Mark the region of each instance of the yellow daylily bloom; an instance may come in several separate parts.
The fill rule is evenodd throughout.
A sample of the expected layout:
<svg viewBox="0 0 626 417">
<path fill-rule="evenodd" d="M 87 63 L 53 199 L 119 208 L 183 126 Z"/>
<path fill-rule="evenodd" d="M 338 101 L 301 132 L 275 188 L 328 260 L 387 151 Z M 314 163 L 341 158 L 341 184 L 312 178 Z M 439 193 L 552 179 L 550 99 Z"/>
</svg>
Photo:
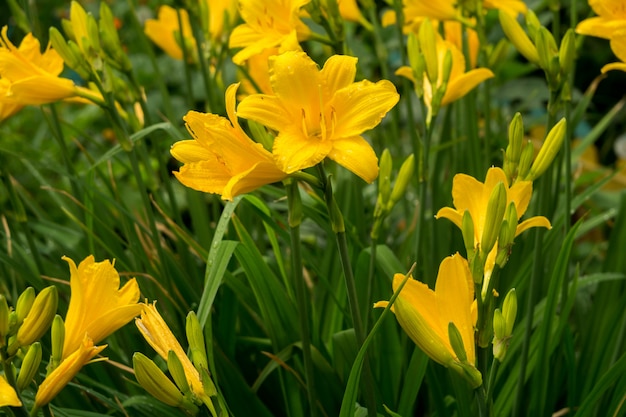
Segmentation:
<svg viewBox="0 0 626 417">
<path fill-rule="evenodd" d="M 245 23 L 238 25 L 231 34 L 229 48 L 243 48 L 232 57 L 235 64 L 240 65 L 254 55 L 262 53 L 265 48 L 279 48 L 280 52 L 299 49 L 299 42 L 307 39 L 310 35 L 310 29 L 301 21 L 300 9 L 311 0 L 268 0 L 264 1 L 250 0 L 239 0 L 239 7 L 240 14 Z"/>
<path fill-rule="evenodd" d="M 13 407 L 19 407 L 23 405 L 17 394 L 15 390 L 7 381 L 4 376 L 5 375 L 0 375 L 0 407 L 10 406 Z"/>
<path fill-rule="evenodd" d="M 303 52 L 286 52 L 270 59 L 270 79 L 273 95 L 258 94 L 249 96 L 242 100 L 237 109 L 237 114 L 241 117 L 256 121 L 277 132 L 273 147 L 273 154 L 279 168 L 289 174 L 315 165 L 328 157 L 356 174 L 367 182 L 372 182 L 378 174 L 377 156 L 371 146 L 360 134 L 377 126 L 385 115 L 400 99 L 392 82 L 385 80 L 375 83 L 365 80 L 355 83 L 357 57 L 335 55 L 329 58 L 322 69 Z"/>
<path fill-rule="evenodd" d="M 443 24 L 444 34 L 445 40 L 453 44 L 459 51 L 463 51 L 464 36 L 466 37 L 468 46 L 470 64 L 470 68 L 476 68 L 479 50 L 480 48 L 480 43 L 477 32 L 473 29 L 464 26 L 461 22 L 455 21 L 445 21 Z"/>
<path fill-rule="evenodd" d="M 106 345 L 98 346 L 94 346 L 93 340 L 85 335 L 78 348 L 63 360 L 58 367 L 53 370 L 44 380 L 38 388 L 35 398 L 35 406 L 39 408 L 49 403 L 74 377 L 80 370 L 85 365 L 89 362 L 106 347 Z"/>
<path fill-rule="evenodd" d="M 39 105 L 79 96 L 89 98 L 98 101 L 99 95 L 86 88 L 75 86 L 72 80 L 58 76 L 63 70 L 63 60 L 49 44 L 45 51 L 41 53 L 39 41 L 30 33 L 26 35 L 18 48 L 7 37 L 8 26 L 4 26 L 1 31 L 0 38 L 0 102 L 14 106 L 11 111 L 15 112 L 16 106 L 33 105 Z"/>
<path fill-rule="evenodd" d="M 358 22 L 365 23 L 366 21 L 361 12 L 356 0 L 337 0 L 340 15 L 343 19 L 354 22 Z"/>
<path fill-rule="evenodd" d="M 134 277 L 120 288 L 120 277 L 113 264 L 107 260 L 95 263 L 94 256 L 90 255 L 77 266 L 73 260 L 64 256 L 63 259 L 68 262 L 71 276 L 70 280 L 71 294 L 68 310 L 65 320 L 65 334 L 62 357 L 66 358 L 78 349 L 86 334 L 94 343 L 98 343 L 140 314 L 142 307 L 138 302 L 140 295 L 140 290 Z"/>
<path fill-rule="evenodd" d="M 446 207 L 439 210 L 435 218 L 446 218 L 462 229 L 463 215 L 465 211 L 469 211 L 473 223 L 474 233 L 474 247 L 478 249 L 488 222 L 500 222 L 504 219 L 487 219 L 486 215 L 490 197 L 495 187 L 501 183 L 505 186 L 507 207 L 512 201 L 515 205 L 518 221 L 527 210 L 532 194 L 532 181 L 518 181 L 510 187 L 505 173 L 500 167 L 493 167 L 488 170 L 484 183 L 480 182 L 473 177 L 465 174 L 456 174 L 453 179 L 453 187 L 452 191 L 454 208 Z M 525 220 L 518 224 L 515 231 L 515 237 L 531 227 L 542 227 L 551 228 L 549 220 L 543 216 L 536 216 Z M 497 250 L 496 244 L 488 255 L 485 265 L 485 284 L 488 284 L 489 278 L 494 267 Z"/>
<path fill-rule="evenodd" d="M 619 58 L 621 62 L 610 63 L 604 66 L 601 70 L 602 73 L 605 73 L 611 70 L 617 70 L 626 71 L 626 30 L 622 30 L 615 32 L 615 36 L 610 39 L 610 44 L 611 48 L 615 55 Z"/>
<path fill-rule="evenodd" d="M 188 14 L 186 10 L 182 9 L 177 10 L 167 5 L 163 5 L 158 9 L 157 19 L 150 19 L 146 20 L 144 29 L 145 35 L 170 56 L 175 59 L 182 60 L 184 56 L 181 46 L 181 41 L 187 49 L 188 58 L 193 62 L 196 58 L 196 44 L 193 36 Z M 180 20 L 182 24 L 182 32 L 180 28 L 178 13 L 180 13 Z"/>
<path fill-rule="evenodd" d="M 208 114 L 191 111 L 184 117 L 188 131 L 195 139 L 176 142 L 171 149 L 171 154 L 184 165 L 174 174 L 181 183 L 196 190 L 221 195 L 223 199 L 230 200 L 237 195 L 246 193 L 264 185 L 276 182 L 286 178 L 287 174 L 278 168 L 271 153 L 264 149 L 262 145 L 251 140 L 240 127 L 235 111 L 235 100 L 238 84 L 233 84 L 226 90 L 226 104 L 228 119 L 214 114 Z"/>
<path fill-rule="evenodd" d="M 267 94 L 272 94 L 270 79 L 269 58 L 280 53 L 279 52 L 278 48 L 268 48 L 261 53 L 250 57 L 246 62 L 248 73 L 255 85 L 248 79 L 244 78 L 241 81 L 241 89 L 239 94 L 242 98 L 250 94 L 260 93 Z"/>
<path fill-rule="evenodd" d="M 156 308 L 155 304 L 143 304 L 143 309 L 140 317 L 135 320 L 137 326 L 145 339 L 160 356 L 167 361 L 169 351 L 173 351 L 181 362 L 185 376 L 192 392 L 199 398 L 205 398 L 205 392 L 198 370 L 194 366 L 160 314 Z"/>
<path fill-rule="evenodd" d="M 442 107 L 463 97 L 482 82 L 495 76 L 490 69 L 484 68 L 478 68 L 466 72 L 465 58 L 460 49 L 455 46 L 452 42 L 445 40 L 437 33 L 435 33 L 435 43 L 438 71 L 438 78 L 434 84 L 429 78 L 425 70 L 423 80 L 416 80 L 411 68 L 407 66 L 400 67 L 395 74 L 409 78 L 413 83 L 422 82 L 422 85 L 424 94 L 423 98 L 426 106 L 432 110 L 434 93 L 444 84 L 444 66 L 446 54 L 450 52 L 452 65 L 446 89 L 440 104 L 441 108 Z"/>
<path fill-rule="evenodd" d="M 589 0 L 589 5 L 598 16 L 589 18 L 579 22 L 575 30 L 579 34 L 603 38 L 610 39 L 617 35 L 614 33 L 626 28 L 626 5 L 623 0 Z"/>
<path fill-rule="evenodd" d="M 475 368 L 476 360 L 474 329 L 477 319 L 477 309 L 474 297 L 474 285 L 467 261 L 457 253 L 444 259 L 440 265 L 434 291 L 429 289 L 427 285 L 409 277 L 391 308 L 402 328 L 420 349 L 436 362 L 452 369 L 467 377 L 474 386 L 480 386 L 482 379 L 479 371 Z M 460 334 L 467 361 L 458 358 L 449 336 L 449 323 L 454 323 Z M 406 277 L 402 274 L 395 274 L 392 285 L 394 293 Z M 388 305 L 388 301 L 378 301 L 373 307 L 383 308 Z"/>
</svg>

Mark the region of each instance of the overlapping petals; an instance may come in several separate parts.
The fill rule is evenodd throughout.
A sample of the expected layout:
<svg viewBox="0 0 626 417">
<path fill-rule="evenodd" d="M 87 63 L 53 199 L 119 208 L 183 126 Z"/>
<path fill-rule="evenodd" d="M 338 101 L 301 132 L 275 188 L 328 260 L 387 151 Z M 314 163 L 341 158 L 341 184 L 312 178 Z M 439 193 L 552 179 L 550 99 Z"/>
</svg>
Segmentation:
<svg viewBox="0 0 626 417">
<path fill-rule="evenodd" d="M 237 108 L 238 116 L 256 121 L 278 132 L 273 147 L 273 153 L 278 165 L 283 171 L 290 173 L 313 166 L 328 157 L 350 170 L 368 182 L 372 182 L 378 174 L 377 158 L 371 146 L 360 134 L 377 126 L 385 115 L 397 102 L 399 97 L 393 84 L 385 79 L 376 83 L 365 80 L 354 83 L 357 58 L 337 55 L 330 57 L 321 70 L 304 52 L 287 52 L 270 59 L 272 95 L 259 94 L 246 97 Z"/>
<path fill-rule="evenodd" d="M 589 18 L 582 21 L 576 26 L 576 32 L 580 34 L 608 39 L 616 38 L 616 32 L 626 29 L 626 3 L 622 0 L 589 0 L 589 4 L 594 11 L 598 16 Z"/>
<path fill-rule="evenodd" d="M 183 9 L 177 10 L 167 5 L 163 5 L 158 9 L 157 19 L 146 19 L 144 31 L 147 36 L 158 46 L 170 56 L 175 59 L 182 60 L 184 56 L 182 45 L 185 45 L 186 51 L 190 60 L 194 60 L 194 55 L 196 52 L 195 43 L 187 11 Z M 179 18 L 178 13 L 180 13 L 180 21 L 182 24 L 182 31 L 179 22 Z"/>
<path fill-rule="evenodd" d="M 467 261 L 457 253 L 444 259 L 440 266 L 434 291 L 419 281 L 409 278 L 396 299 L 392 309 L 399 323 L 410 338 L 433 360 L 466 376 L 468 367 L 471 371 L 476 386 L 480 385 L 480 374 L 475 368 L 476 359 L 474 335 L 474 328 L 477 318 L 477 311 L 473 288 L 473 282 Z M 453 323 L 460 333 L 467 359 L 464 363 L 456 354 L 449 337 L 449 323 Z M 404 274 L 395 274 L 393 286 L 394 293 L 405 278 Z M 387 307 L 388 301 L 379 301 L 373 307 Z"/>
<path fill-rule="evenodd" d="M 310 35 L 310 29 L 300 20 L 300 9 L 311 0 L 269 0 L 265 1 L 249 0 L 239 0 L 239 7 L 240 14 L 245 23 L 236 27 L 231 34 L 229 44 L 230 48 L 243 48 L 232 58 L 235 64 L 240 65 L 252 56 L 262 53 L 266 48 L 278 48 L 280 52 L 300 49 L 298 42 L 307 39 Z"/>
<path fill-rule="evenodd" d="M 71 258 L 63 257 L 69 264 L 71 275 L 70 281 L 71 291 L 71 297 L 65 321 L 65 337 L 62 357 L 66 358 L 78 349 L 83 342 L 86 334 L 96 344 L 140 314 L 142 307 L 138 302 L 140 295 L 138 284 L 134 278 L 130 280 L 120 288 L 120 278 L 118 273 L 109 261 L 96 262 L 91 254 L 77 266 Z"/>
<path fill-rule="evenodd" d="M 610 63 L 605 65 L 601 70 L 602 73 L 612 70 L 617 70 L 626 71 L 626 29 L 615 32 L 614 37 L 610 41 L 610 45 L 615 55 L 619 58 L 621 62 Z"/>
<path fill-rule="evenodd" d="M 235 196 L 251 191 L 261 186 L 282 180 L 288 175 L 278 168 L 271 153 L 263 148 L 261 144 L 252 141 L 243 131 L 239 125 L 235 113 L 235 97 L 238 84 L 230 86 L 226 92 L 226 102 L 228 119 L 212 114 L 208 114 L 191 111 L 184 117 L 188 130 L 195 139 L 176 142 L 172 148 L 170 153 L 184 165 L 174 174 L 181 183 L 196 190 L 221 195 L 223 199 L 230 200 Z"/>
</svg>

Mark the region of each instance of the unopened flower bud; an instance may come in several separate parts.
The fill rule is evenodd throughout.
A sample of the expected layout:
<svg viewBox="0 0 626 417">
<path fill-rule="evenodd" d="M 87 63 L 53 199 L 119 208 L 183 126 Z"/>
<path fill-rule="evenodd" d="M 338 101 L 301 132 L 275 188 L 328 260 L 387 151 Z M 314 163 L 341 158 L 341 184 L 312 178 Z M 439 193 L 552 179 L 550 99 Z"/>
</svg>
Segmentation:
<svg viewBox="0 0 626 417">
<path fill-rule="evenodd" d="M 510 184 L 517 173 L 517 169 L 522 152 L 524 129 L 521 113 L 517 112 L 510 123 L 508 132 L 509 142 L 505 152 L 503 169 Z"/>
<path fill-rule="evenodd" d="M 529 180 L 527 178 L 531 165 L 533 161 L 534 153 L 534 147 L 531 141 L 527 141 L 525 145 L 523 146 L 522 153 L 520 157 L 520 161 L 518 165 L 518 174 L 515 180 Z"/>
<path fill-rule="evenodd" d="M 4 295 L 0 294 L 0 348 L 5 345 L 6 336 L 8 335 L 10 326 L 9 315 L 10 313 L 7 301 Z"/>
<path fill-rule="evenodd" d="M 525 21 L 528 31 L 530 38 L 534 40 L 541 26 L 541 24 L 535 13 L 529 9 L 525 16 Z"/>
<path fill-rule="evenodd" d="M 573 68 L 576 56 L 576 38 L 574 29 L 568 29 L 563 38 L 559 50 L 559 59 L 561 75 L 565 77 L 569 75 Z"/>
<path fill-rule="evenodd" d="M 21 325 L 25 317 L 28 315 L 36 297 L 35 291 L 33 287 L 28 287 L 22 292 L 18 298 L 15 308 L 16 316 L 16 325 L 19 326 Z"/>
<path fill-rule="evenodd" d="M 184 370 L 182 363 L 179 358 L 173 350 L 169 350 L 167 360 L 168 369 L 180 391 L 185 395 L 191 394 L 191 389 Z"/>
<path fill-rule="evenodd" d="M 515 289 L 513 287 L 507 294 L 503 303 L 502 312 L 504 319 L 506 323 L 506 335 L 510 336 L 512 333 L 517 313 L 517 298 Z"/>
<path fill-rule="evenodd" d="M 550 71 L 551 67 L 552 58 L 558 55 L 558 49 L 553 35 L 546 28 L 542 26 L 537 33 L 535 40 L 535 44 L 537 49 L 539 60 L 539 66 L 547 72 L 553 75 Z"/>
<path fill-rule="evenodd" d="M 419 84 L 420 91 L 417 93 L 420 98 L 423 93 L 421 90 L 422 86 L 422 82 L 426 64 L 423 56 L 420 49 L 419 40 L 417 36 L 414 32 L 411 32 L 408 37 L 407 46 L 407 52 L 411 69 L 412 69 L 413 75 L 416 81 L 415 84 L 417 89 Z"/>
<path fill-rule="evenodd" d="M 461 230 L 464 243 L 466 250 L 468 260 L 473 258 L 475 252 L 474 229 L 474 224 L 469 210 L 465 210 L 463 214 L 462 221 L 462 225 Z"/>
<path fill-rule="evenodd" d="M 415 166 L 415 161 L 414 154 L 410 154 L 405 160 L 402 165 L 398 173 L 393 189 L 391 193 L 390 200 L 392 206 L 396 204 L 405 194 L 407 188 L 411 180 L 412 180 Z"/>
<path fill-rule="evenodd" d="M 100 2 L 99 25 L 102 47 L 106 54 L 119 66 L 122 71 L 128 72 L 132 69 L 131 64 L 126 53 L 124 53 L 115 24 L 114 17 L 106 2 Z"/>
<path fill-rule="evenodd" d="M 381 207 L 386 207 L 391 193 L 391 175 L 393 163 L 389 150 L 385 148 L 381 155 L 379 166 L 378 189 L 378 194 L 381 200 Z"/>
<path fill-rule="evenodd" d="M 499 234 L 506 208 L 507 198 L 506 186 L 501 182 L 494 187 L 489 199 L 485 216 L 485 224 L 481 240 L 481 244 L 480 251 L 486 256 L 492 249 L 495 244 Z"/>
<path fill-rule="evenodd" d="M 204 337 L 202 329 L 195 313 L 191 310 L 186 319 L 186 333 L 192 361 L 197 370 L 208 369 L 208 364 Z"/>
<path fill-rule="evenodd" d="M 500 9 L 499 16 L 501 26 L 506 36 L 515 47 L 519 53 L 525 57 L 529 61 L 538 65 L 539 61 L 538 51 L 535 46 L 515 18 Z"/>
<path fill-rule="evenodd" d="M 431 85 L 438 85 L 439 74 L 438 73 L 438 62 L 436 44 L 436 35 L 430 19 L 426 18 L 420 25 L 418 34 L 421 53 L 423 54 L 426 66 L 426 72 Z"/>
<path fill-rule="evenodd" d="M 27 346 L 40 339 L 50 326 L 55 316 L 58 302 L 58 294 L 55 286 L 49 286 L 41 291 L 36 297 L 28 314 L 24 319 L 22 324 L 18 330 L 15 343 L 9 348 L 10 354 L 15 353 L 20 346 Z"/>
<path fill-rule="evenodd" d="M 467 362 L 467 354 L 464 345 L 462 337 L 457 327 L 453 322 L 449 322 L 448 327 L 448 335 L 450 342 L 452 348 L 457 357 L 462 363 Z"/>
<path fill-rule="evenodd" d="M 133 367 L 135 371 L 135 376 L 140 385 L 150 394 L 167 405 L 178 407 L 183 403 L 183 395 L 173 382 L 165 375 L 153 361 L 141 353 L 137 352 L 133 354 Z"/>
<path fill-rule="evenodd" d="M 53 370 L 60 364 L 63 357 L 63 349 L 65 337 L 65 327 L 64 322 L 61 316 L 57 314 L 54 318 L 51 328 L 51 349 L 50 370 Z"/>
<path fill-rule="evenodd" d="M 565 118 L 563 118 L 550 130 L 537 156 L 533 162 L 528 175 L 529 180 L 534 181 L 545 172 L 552 162 L 561 147 L 567 128 L 567 123 Z"/>
<path fill-rule="evenodd" d="M 31 344 L 23 359 L 17 380 L 17 386 L 19 391 L 21 391 L 28 387 L 35 377 L 37 375 L 42 358 L 42 348 L 40 342 L 36 342 Z"/>
</svg>

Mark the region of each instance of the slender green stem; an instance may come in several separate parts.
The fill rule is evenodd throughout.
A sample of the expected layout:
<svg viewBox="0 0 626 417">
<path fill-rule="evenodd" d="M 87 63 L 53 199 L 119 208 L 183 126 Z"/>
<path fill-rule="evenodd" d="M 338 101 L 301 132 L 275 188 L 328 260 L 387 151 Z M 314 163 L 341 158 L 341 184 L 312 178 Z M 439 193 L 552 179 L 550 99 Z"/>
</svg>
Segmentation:
<svg viewBox="0 0 626 417">
<path fill-rule="evenodd" d="M 486 398 L 486 404 L 488 409 L 492 410 L 493 402 L 494 387 L 497 375 L 498 370 L 500 365 L 500 361 L 494 357 L 493 360 L 489 375 L 489 379 L 487 387 Z"/>
<path fill-rule="evenodd" d="M 489 412 L 486 400 L 485 391 L 483 386 L 479 386 L 475 391 L 477 403 L 478 404 L 479 414 L 480 417 L 489 417 Z"/>
<path fill-rule="evenodd" d="M 314 371 L 311 353 L 311 344 L 309 318 L 309 311 L 302 269 L 302 264 L 300 234 L 300 225 L 290 227 L 292 257 L 292 269 L 299 315 L 305 374 L 307 385 L 307 393 L 310 409 L 310 415 L 313 417 L 317 415 L 316 411 L 317 401 L 315 385 Z"/>
<path fill-rule="evenodd" d="M 370 246 L 370 260 L 368 268 L 368 274 L 366 286 L 366 297 L 365 302 L 367 306 L 371 305 L 373 283 L 375 275 L 376 261 L 377 239 L 372 238 Z M 365 314 L 363 318 L 363 322 L 366 329 L 370 328 L 369 327 L 369 316 L 370 308 L 365 308 Z"/>
</svg>

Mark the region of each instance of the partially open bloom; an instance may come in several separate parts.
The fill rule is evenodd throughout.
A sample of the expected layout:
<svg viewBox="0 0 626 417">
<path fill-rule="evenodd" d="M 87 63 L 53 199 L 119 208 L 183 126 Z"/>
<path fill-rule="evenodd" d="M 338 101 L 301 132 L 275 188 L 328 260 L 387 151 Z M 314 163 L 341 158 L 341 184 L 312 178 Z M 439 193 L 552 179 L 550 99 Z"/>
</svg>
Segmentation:
<svg viewBox="0 0 626 417">
<path fill-rule="evenodd" d="M 494 76 L 493 72 L 486 68 L 477 68 L 466 72 L 466 64 L 464 54 L 451 42 L 443 39 L 439 34 L 435 32 L 435 54 L 424 52 L 424 57 L 437 57 L 437 80 L 431 80 L 427 71 L 423 72 L 422 79 L 417 79 L 411 67 L 407 66 L 400 67 L 395 74 L 408 78 L 415 84 L 420 83 L 424 102 L 430 111 L 435 111 L 461 98 L 484 81 Z M 447 84 L 445 78 L 446 54 L 450 54 L 451 62 Z M 445 91 L 439 103 L 433 102 L 439 90 L 445 87 Z M 425 50 L 431 46 L 422 44 L 421 48 Z M 430 62 L 426 62 L 427 67 Z"/>
<path fill-rule="evenodd" d="M 434 290 L 429 289 L 427 285 L 416 280 L 409 278 L 391 308 L 399 323 L 410 338 L 434 361 L 454 370 L 466 378 L 475 387 L 481 386 L 482 380 L 481 374 L 475 367 L 476 362 L 474 332 L 477 316 L 477 310 L 474 298 L 473 282 L 466 259 L 457 254 L 446 258 L 441 262 Z M 453 323 L 461 337 L 462 345 L 453 346 L 449 331 L 450 323 Z M 394 293 L 405 278 L 404 274 L 396 274 L 393 279 L 393 287 Z M 379 301 L 373 307 L 387 307 L 388 301 Z M 465 358 L 458 356 L 463 350 Z"/>
<path fill-rule="evenodd" d="M 229 119 L 213 114 L 208 114 L 190 111 L 184 118 L 188 130 L 195 139 L 180 141 L 171 146 L 171 154 L 184 164 L 174 175 L 183 184 L 196 190 L 221 195 L 224 200 L 231 200 L 235 196 L 246 193 L 264 185 L 280 181 L 287 177 L 286 173 L 278 168 L 271 153 L 264 149 L 262 145 L 251 140 L 240 127 L 235 112 L 235 96 L 239 84 L 233 84 L 226 90 L 226 106 Z"/>
<path fill-rule="evenodd" d="M 120 277 L 113 264 L 107 260 L 100 262 L 94 262 L 94 256 L 90 255 L 77 266 L 70 258 L 62 257 L 69 264 L 71 276 L 70 280 L 71 296 L 65 322 L 65 335 L 62 358 L 66 358 L 79 348 L 86 334 L 96 344 L 140 314 L 142 307 L 138 302 L 140 295 L 138 284 L 134 278 L 130 280 L 120 288 Z"/>
<path fill-rule="evenodd" d="M 610 63 L 604 66 L 601 70 L 602 73 L 612 70 L 617 70 L 626 71 L 626 29 L 619 31 L 615 32 L 615 36 L 610 40 L 610 45 L 615 55 L 619 58 L 621 62 Z"/>
<path fill-rule="evenodd" d="M 186 53 L 190 61 L 193 61 L 196 53 L 195 39 L 193 36 L 188 14 L 186 10 L 182 9 L 177 10 L 167 5 L 163 5 L 158 9 L 157 19 L 146 19 L 144 31 L 146 35 L 158 46 L 170 56 L 175 59 L 182 60 L 184 56 L 182 45 L 186 47 Z M 182 31 L 179 22 L 179 12 L 180 14 L 180 21 L 182 24 Z"/>
<path fill-rule="evenodd" d="M 40 50 L 40 43 L 31 33 L 27 34 L 17 48 L 8 38 L 7 33 L 8 27 L 3 26 L 0 36 L 0 102 L 12 105 L 11 112 L 15 112 L 16 106 L 33 105 L 40 105 L 78 96 L 98 98 L 95 94 L 88 89 L 75 86 L 72 80 L 58 76 L 63 70 L 63 59 L 49 45 L 43 53 Z"/>
<path fill-rule="evenodd" d="M 3 375 L 0 375 L 0 407 L 10 406 L 13 407 L 18 407 L 23 406 L 16 392 L 12 386 L 8 383 Z"/>
<path fill-rule="evenodd" d="M 238 105 L 237 114 L 241 117 L 256 121 L 277 132 L 273 147 L 273 153 L 279 168 L 289 174 L 315 165 L 328 157 L 368 182 L 372 182 L 378 174 L 377 157 L 371 146 L 361 135 L 364 131 L 374 128 L 397 102 L 399 97 L 393 84 L 385 79 L 376 83 L 365 80 L 354 83 L 357 58 L 346 56 L 336 55 L 329 58 L 322 69 L 303 52 L 286 52 L 270 59 L 270 79 L 273 95 L 258 94 L 247 97 Z"/>
<path fill-rule="evenodd" d="M 455 174 L 453 181 L 453 200 L 454 208 L 444 207 L 438 211 L 436 218 L 446 218 L 462 229 L 464 212 L 469 211 L 473 224 L 475 249 L 479 247 L 488 223 L 501 224 L 503 219 L 487 219 L 487 211 L 490 198 L 494 189 L 500 184 L 504 185 L 506 193 L 506 206 L 514 202 L 518 221 L 526 211 L 532 195 L 532 181 L 518 181 L 510 187 L 503 169 L 494 166 L 488 170 L 484 183 L 480 182 L 473 177 L 465 174 Z M 515 230 L 515 236 L 532 227 L 551 227 L 549 220 L 542 216 L 536 216 L 525 220 L 518 224 Z M 496 244 L 488 255 L 485 265 L 485 279 L 487 282 L 495 265 L 497 250 Z"/>
<path fill-rule="evenodd" d="M 35 406 L 41 407 L 47 404 L 70 382 L 83 366 L 90 362 L 92 358 L 101 352 L 107 346 L 94 346 L 93 340 L 89 337 L 85 335 L 77 349 L 64 359 L 59 366 L 52 371 L 44 380 L 38 388 L 35 398 Z"/>
<path fill-rule="evenodd" d="M 186 379 L 193 393 L 199 398 L 205 397 L 205 391 L 198 371 L 194 366 L 160 314 L 157 310 L 155 304 L 144 304 L 141 317 L 136 319 L 136 325 L 146 340 L 152 347 L 163 359 L 167 361 L 169 351 L 173 351 L 180 361 L 182 365 Z"/>
<path fill-rule="evenodd" d="M 589 5 L 598 16 L 592 17 L 584 20 L 579 23 L 576 28 L 576 32 L 580 34 L 608 39 L 610 39 L 616 36 L 616 32 L 626 28 L 626 3 L 622 0 L 589 0 Z"/>
<path fill-rule="evenodd" d="M 310 30 L 302 21 L 300 17 L 300 9 L 311 0 L 268 0 L 264 1 L 250 0 L 240 0 L 239 5 L 240 14 L 245 22 L 236 27 L 231 34 L 229 44 L 231 48 L 243 48 L 233 56 L 233 62 L 239 65 L 254 55 L 262 53 L 264 49 L 277 47 L 281 52 L 291 50 L 299 49 L 298 42 L 307 39 L 310 34 Z"/>
</svg>

